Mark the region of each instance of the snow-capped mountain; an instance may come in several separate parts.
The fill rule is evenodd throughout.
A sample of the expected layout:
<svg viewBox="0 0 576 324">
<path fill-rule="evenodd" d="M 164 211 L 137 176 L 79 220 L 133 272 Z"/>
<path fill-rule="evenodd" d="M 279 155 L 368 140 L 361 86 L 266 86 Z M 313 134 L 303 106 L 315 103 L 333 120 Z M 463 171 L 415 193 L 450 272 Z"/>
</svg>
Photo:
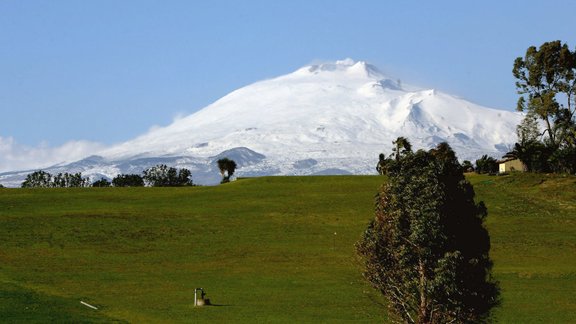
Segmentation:
<svg viewBox="0 0 576 324">
<path fill-rule="evenodd" d="M 119 173 L 139 173 L 144 169 L 158 163 L 190 168 L 196 183 L 214 183 L 220 179 L 214 162 L 225 155 L 239 164 L 237 176 L 332 174 L 374 174 L 379 153 L 390 154 L 393 140 L 400 136 L 407 137 L 415 148 L 430 148 L 443 141 L 447 141 L 462 159 L 474 160 L 485 154 L 501 156 L 516 142 L 515 129 L 522 117 L 519 113 L 487 108 L 441 92 L 404 85 L 386 76 L 372 65 L 348 59 L 331 63 L 306 66 L 286 75 L 252 84 L 232 92 L 198 112 L 177 120 L 170 125 L 152 130 L 142 136 L 99 152 L 85 160 L 45 170 L 56 172 L 73 171 L 96 177 L 105 176 L 110 178 Z M 4 178 L 15 177 L 16 173 L 0 175 L 0 182 Z"/>
</svg>

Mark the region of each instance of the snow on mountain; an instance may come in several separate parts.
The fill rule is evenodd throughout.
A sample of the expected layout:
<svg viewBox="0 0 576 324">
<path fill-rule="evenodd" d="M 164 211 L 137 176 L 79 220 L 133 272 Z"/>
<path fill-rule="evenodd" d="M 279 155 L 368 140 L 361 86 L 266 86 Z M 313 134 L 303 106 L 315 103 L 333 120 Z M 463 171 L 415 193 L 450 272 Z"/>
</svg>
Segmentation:
<svg viewBox="0 0 576 324">
<path fill-rule="evenodd" d="M 99 152 L 80 168 L 78 163 L 57 167 L 62 170 L 72 167 L 86 175 L 113 177 L 116 173 L 138 172 L 161 161 L 171 165 L 191 168 L 196 183 L 215 183 L 219 177 L 215 163 L 217 158 L 226 156 L 235 160 L 239 165 L 238 176 L 250 176 L 275 174 L 292 175 L 317 174 L 373 174 L 379 153 L 390 153 L 393 140 L 400 136 L 407 137 L 415 148 L 430 148 L 445 140 L 454 148 L 460 159 L 475 160 L 483 154 L 499 156 L 506 152 L 516 140 L 515 129 L 522 117 L 519 113 L 486 108 L 456 97 L 433 90 L 402 85 L 382 73 L 371 64 L 347 60 L 308 66 L 286 75 L 256 83 L 236 90 L 198 112 L 177 120 L 168 126 L 154 129 L 139 137 Z"/>
</svg>

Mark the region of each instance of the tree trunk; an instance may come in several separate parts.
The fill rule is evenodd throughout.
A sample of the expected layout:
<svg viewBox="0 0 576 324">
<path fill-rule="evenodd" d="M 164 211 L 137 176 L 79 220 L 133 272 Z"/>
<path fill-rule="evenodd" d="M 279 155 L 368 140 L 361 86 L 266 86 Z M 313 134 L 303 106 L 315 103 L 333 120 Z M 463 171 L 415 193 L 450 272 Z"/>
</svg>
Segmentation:
<svg viewBox="0 0 576 324">
<path fill-rule="evenodd" d="M 420 258 L 418 267 L 419 277 L 419 290 L 420 298 L 419 313 L 417 322 L 420 324 L 426 324 L 430 323 L 430 320 L 428 310 L 427 282 L 424 263 Z"/>
</svg>

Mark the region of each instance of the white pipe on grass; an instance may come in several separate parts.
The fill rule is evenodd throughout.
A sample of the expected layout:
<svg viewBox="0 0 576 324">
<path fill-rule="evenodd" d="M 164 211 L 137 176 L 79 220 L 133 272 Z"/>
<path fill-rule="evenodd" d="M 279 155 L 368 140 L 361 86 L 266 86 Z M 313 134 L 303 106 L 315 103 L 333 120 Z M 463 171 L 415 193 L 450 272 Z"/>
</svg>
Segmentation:
<svg viewBox="0 0 576 324">
<path fill-rule="evenodd" d="M 80 301 L 80 303 L 88 307 L 93 309 L 98 310 L 98 308 L 83 301 Z"/>
</svg>

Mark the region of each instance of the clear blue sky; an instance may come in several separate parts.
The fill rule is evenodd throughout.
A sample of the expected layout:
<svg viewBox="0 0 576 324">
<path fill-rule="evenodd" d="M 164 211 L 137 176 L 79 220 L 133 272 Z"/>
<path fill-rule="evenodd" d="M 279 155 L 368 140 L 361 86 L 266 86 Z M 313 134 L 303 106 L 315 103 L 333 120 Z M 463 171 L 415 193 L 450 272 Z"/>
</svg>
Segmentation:
<svg viewBox="0 0 576 324">
<path fill-rule="evenodd" d="M 523 55 L 527 47 L 558 39 L 568 43 L 573 50 L 576 45 L 576 1 L 451 1 L 313 0 L 267 1 L 85 0 L 0 0 L 0 150 L 4 140 L 4 151 L 14 149 L 15 145 L 34 147 L 59 146 L 71 140 L 88 140 L 108 145 L 130 139 L 145 132 L 153 125 L 168 125 L 175 116 L 192 113 L 239 87 L 264 79 L 288 73 L 302 66 L 318 60 L 336 60 L 348 57 L 373 63 L 386 73 L 405 82 L 441 90 L 486 106 L 513 110 L 517 96 L 511 71 L 514 58 Z M 7 147 L 6 140 L 14 141 Z"/>
</svg>

